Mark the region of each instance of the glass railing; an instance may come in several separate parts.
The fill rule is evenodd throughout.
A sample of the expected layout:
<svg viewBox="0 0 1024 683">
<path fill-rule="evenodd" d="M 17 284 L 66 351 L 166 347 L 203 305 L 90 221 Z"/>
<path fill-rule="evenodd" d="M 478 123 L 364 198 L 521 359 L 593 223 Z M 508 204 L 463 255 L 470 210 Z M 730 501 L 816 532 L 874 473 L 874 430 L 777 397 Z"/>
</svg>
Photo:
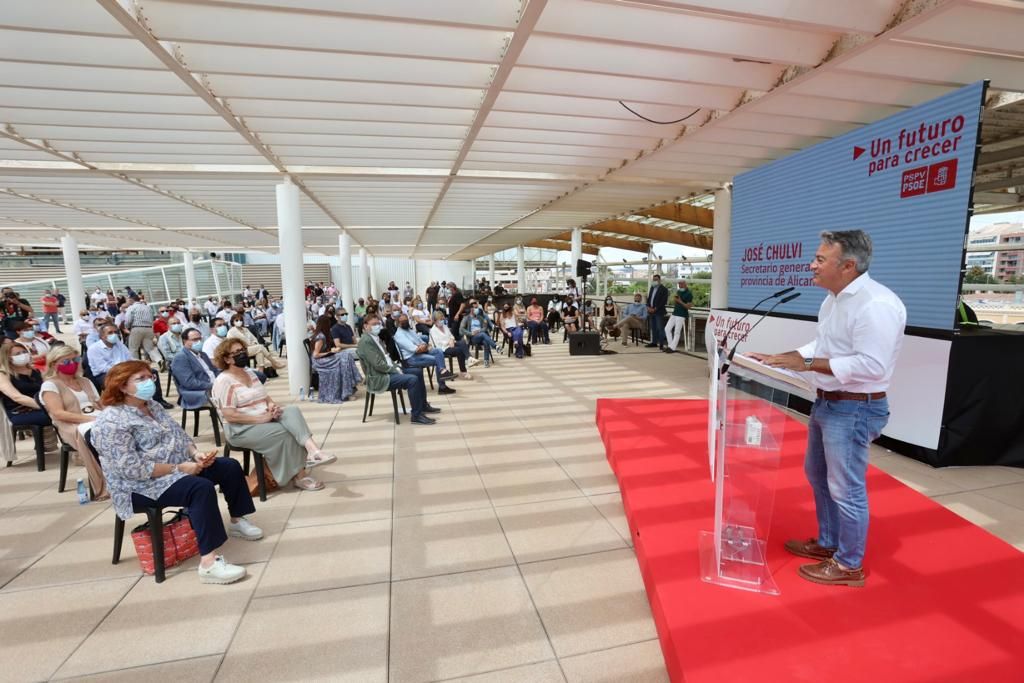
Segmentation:
<svg viewBox="0 0 1024 683">
<path fill-rule="evenodd" d="M 82 279 L 85 293 L 88 298 L 98 286 L 104 294 L 109 290 L 119 296 L 127 285 L 144 296 L 149 305 L 157 306 L 179 299 L 188 299 L 184 264 L 175 264 L 84 275 Z M 203 300 L 210 296 L 239 299 L 242 291 L 242 266 L 236 263 L 206 260 L 199 260 L 194 263 L 198 299 Z M 58 290 L 68 297 L 67 278 L 52 278 L 6 284 L 32 305 L 37 315 L 41 315 L 41 298 L 45 289 Z M 73 315 L 75 309 L 80 310 L 85 302 L 69 302 L 64 311 L 65 315 Z"/>
</svg>

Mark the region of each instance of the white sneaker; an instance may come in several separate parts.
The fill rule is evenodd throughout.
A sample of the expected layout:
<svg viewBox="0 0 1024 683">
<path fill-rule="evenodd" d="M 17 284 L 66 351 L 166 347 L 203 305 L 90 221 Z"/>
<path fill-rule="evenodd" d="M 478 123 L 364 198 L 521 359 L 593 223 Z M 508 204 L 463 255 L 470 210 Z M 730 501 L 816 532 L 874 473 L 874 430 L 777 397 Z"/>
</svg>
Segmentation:
<svg viewBox="0 0 1024 683">
<path fill-rule="evenodd" d="M 240 538 L 245 540 L 254 541 L 263 538 L 263 531 L 258 527 L 250 523 L 245 517 L 241 517 L 237 523 L 229 522 L 228 527 L 228 532 L 229 536 Z"/>
<path fill-rule="evenodd" d="M 480 361 L 474 357 L 470 356 L 467 360 L 467 367 L 471 367 L 479 363 Z"/>
<path fill-rule="evenodd" d="M 468 372 L 463 372 L 465 373 L 460 373 L 459 377 L 462 379 L 467 380 L 471 380 L 473 379 L 472 375 Z"/>
<path fill-rule="evenodd" d="M 224 560 L 223 556 L 218 555 L 210 567 L 204 568 L 200 565 L 198 572 L 199 578 L 201 583 L 219 584 L 229 584 L 238 581 L 246 576 L 246 569 L 241 566 L 229 564 Z"/>
</svg>

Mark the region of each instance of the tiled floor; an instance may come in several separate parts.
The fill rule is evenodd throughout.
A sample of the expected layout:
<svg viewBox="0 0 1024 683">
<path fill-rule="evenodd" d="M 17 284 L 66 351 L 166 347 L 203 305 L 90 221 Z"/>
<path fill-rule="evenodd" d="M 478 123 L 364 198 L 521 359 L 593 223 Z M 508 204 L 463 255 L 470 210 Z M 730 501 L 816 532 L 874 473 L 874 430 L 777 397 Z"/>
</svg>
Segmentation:
<svg viewBox="0 0 1024 683">
<path fill-rule="evenodd" d="M 506 359 L 455 384 L 458 394 L 430 399 L 444 410 L 435 426 L 394 425 L 386 400 L 367 424 L 360 424 L 362 400 L 341 406 L 300 403 L 314 433 L 340 460 L 318 472 L 328 485 L 322 492 L 279 491 L 258 506 L 253 520 L 264 528 L 267 537 L 256 544 L 230 539 L 223 551 L 229 560 L 248 565 L 249 578 L 229 587 L 199 585 L 193 560 L 172 570 L 162 586 L 141 575 L 129 540 L 120 565 L 110 565 L 113 514 L 108 504 L 77 505 L 74 492 L 56 493 L 57 461 L 51 456 L 46 473 L 36 473 L 29 447 L 21 442 L 16 466 L 0 472 L 0 678 L 11 681 L 75 678 L 160 681 L 261 680 L 542 682 L 551 681 L 662 681 L 665 673 L 617 491 L 592 419 L 597 396 L 702 398 L 706 389 L 704 361 L 631 348 L 612 357 L 570 357 L 558 342 L 525 360 Z M 1024 471 L 1008 468 L 934 469 L 876 448 L 873 463 L 1024 550 Z M 286 403 L 286 379 L 269 384 L 275 399 Z M 212 433 L 206 420 L 199 442 L 212 447 Z"/>
</svg>

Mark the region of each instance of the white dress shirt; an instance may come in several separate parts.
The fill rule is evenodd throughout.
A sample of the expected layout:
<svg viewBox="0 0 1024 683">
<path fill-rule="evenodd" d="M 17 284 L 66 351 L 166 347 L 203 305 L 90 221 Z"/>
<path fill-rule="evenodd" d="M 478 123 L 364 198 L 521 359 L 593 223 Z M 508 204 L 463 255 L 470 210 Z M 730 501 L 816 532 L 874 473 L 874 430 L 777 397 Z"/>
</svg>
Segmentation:
<svg viewBox="0 0 1024 683">
<path fill-rule="evenodd" d="M 802 357 L 828 358 L 833 376 L 815 372 L 805 373 L 806 378 L 816 387 L 826 391 L 845 391 L 859 393 L 873 393 L 887 391 L 903 340 L 906 318 L 905 305 L 890 289 L 872 279 L 866 272 L 848 285 L 836 296 L 830 292 L 820 306 L 816 340 L 797 349 Z"/>
</svg>

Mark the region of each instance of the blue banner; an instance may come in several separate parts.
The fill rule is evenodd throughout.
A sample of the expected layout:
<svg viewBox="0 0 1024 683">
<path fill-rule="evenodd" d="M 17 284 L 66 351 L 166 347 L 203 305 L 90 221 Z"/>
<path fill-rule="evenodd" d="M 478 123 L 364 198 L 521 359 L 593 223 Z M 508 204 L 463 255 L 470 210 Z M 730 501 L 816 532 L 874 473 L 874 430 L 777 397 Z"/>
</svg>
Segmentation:
<svg viewBox="0 0 1024 683">
<path fill-rule="evenodd" d="M 984 83 L 979 82 L 735 177 L 732 210 L 728 307 L 747 310 L 771 292 L 793 285 L 804 295 L 777 311 L 815 317 L 826 292 L 812 284 L 809 265 L 819 245 L 822 230 L 863 229 L 871 235 L 875 250 L 869 274 L 896 292 L 907 307 L 908 326 L 951 330 L 954 324 Z"/>
</svg>

